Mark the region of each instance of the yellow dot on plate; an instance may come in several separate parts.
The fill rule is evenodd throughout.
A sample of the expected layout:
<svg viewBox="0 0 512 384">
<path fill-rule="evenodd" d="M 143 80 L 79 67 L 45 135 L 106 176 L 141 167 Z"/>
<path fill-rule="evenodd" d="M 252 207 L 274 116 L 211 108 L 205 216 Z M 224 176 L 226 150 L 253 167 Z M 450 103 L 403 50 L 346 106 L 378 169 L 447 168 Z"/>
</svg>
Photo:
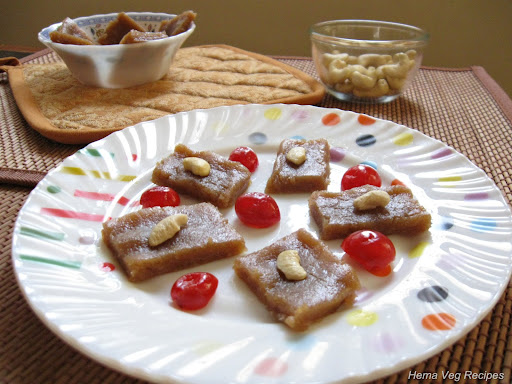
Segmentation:
<svg viewBox="0 0 512 384">
<path fill-rule="evenodd" d="M 396 136 L 393 141 L 395 145 L 401 146 L 405 146 L 411 144 L 413 141 L 413 134 L 408 132 L 404 132 Z"/>
<path fill-rule="evenodd" d="M 449 176 L 447 177 L 442 177 L 438 179 L 441 182 L 448 182 L 461 181 L 462 179 L 462 177 L 460 176 Z"/>
<path fill-rule="evenodd" d="M 225 133 L 229 129 L 229 125 L 226 124 L 222 122 L 218 122 L 213 124 L 212 128 L 215 132 L 217 134 Z"/>
<path fill-rule="evenodd" d="M 220 342 L 210 341 L 204 341 L 199 343 L 194 347 L 194 351 L 199 355 L 203 356 L 208 354 L 214 352 L 219 349 L 223 346 Z"/>
<path fill-rule="evenodd" d="M 457 185 L 453 183 L 455 183 L 462 180 L 462 177 L 460 176 L 449 176 L 445 177 L 442 177 L 437 180 L 441 183 L 442 183 L 442 187 L 449 188 L 453 188 Z"/>
<path fill-rule="evenodd" d="M 377 313 L 360 309 L 352 311 L 347 315 L 347 322 L 352 325 L 362 327 L 371 325 L 377 321 L 378 317 Z"/>
<path fill-rule="evenodd" d="M 429 243 L 425 241 L 423 241 L 419 243 L 412 249 L 411 249 L 408 255 L 409 258 L 416 258 L 422 255 L 427 247 L 428 247 Z"/>
<path fill-rule="evenodd" d="M 276 120 L 280 118 L 282 114 L 282 110 L 280 108 L 274 107 L 276 108 L 270 108 L 265 111 L 264 115 L 267 119 L 272 120 Z"/>
</svg>

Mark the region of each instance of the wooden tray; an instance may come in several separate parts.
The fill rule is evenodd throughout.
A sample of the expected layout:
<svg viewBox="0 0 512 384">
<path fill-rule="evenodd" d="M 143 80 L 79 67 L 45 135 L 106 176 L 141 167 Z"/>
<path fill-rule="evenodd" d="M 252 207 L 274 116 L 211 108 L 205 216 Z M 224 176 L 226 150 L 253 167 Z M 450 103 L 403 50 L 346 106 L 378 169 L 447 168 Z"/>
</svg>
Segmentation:
<svg viewBox="0 0 512 384">
<path fill-rule="evenodd" d="M 0 68 L 8 73 L 9 81 L 16 102 L 23 116 L 31 127 L 47 138 L 65 144 L 85 144 L 95 141 L 123 128 L 170 114 L 190 110 L 237 104 L 315 104 L 320 102 L 325 94 L 325 89 L 321 83 L 302 71 L 266 56 L 225 45 L 207 45 L 180 49 L 166 76 L 157 82 L 124 89 L 105 89 L 86 86 L 78 82 L 55 53 L 49 52 L 50 61 L 44 64 L 21 64 L 15 59 L 3 59 Z"/>
</svg>

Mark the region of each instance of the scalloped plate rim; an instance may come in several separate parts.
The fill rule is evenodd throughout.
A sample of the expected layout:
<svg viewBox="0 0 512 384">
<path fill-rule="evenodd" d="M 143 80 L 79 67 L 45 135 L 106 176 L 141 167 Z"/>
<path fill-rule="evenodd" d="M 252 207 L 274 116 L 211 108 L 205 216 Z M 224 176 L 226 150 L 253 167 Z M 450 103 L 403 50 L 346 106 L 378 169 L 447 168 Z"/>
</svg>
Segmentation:
<svg viewBox="0 0 512 384">
<path fill-rule="evenodd" d="M 193 383 L 194 379 L 187 381 L 174 377 L 160 376 L 143 369 L 124 364 L 107 356 L 99 356 L 66 332 L 48 318 L 43 309 L 40 308 L 27 291 L 16 262 L 15 245 L 17 241 L 20 223 L 19 214 L 13 230 L 12 249 L 12 259 L 16 280 L 26 301 L 37 316 L 50 330 L 68 344 L 91 358 L 116 370 L 145 380 L 163 380 L 170 379 L 174 382 L 187 383 Z M 385 366 L 368 373 L 342 378 L 340 382 L 355 383 L 364 380 L 373 380 L 407 368 L 414 364 L 427 359 L 438 353 L 469 333 L 480 321 L 491 312 L 505 290 L 512 271 L 510 264 L 507 273 L 508 278 L 500 284 L 499 290 L 494 293 L 488 306 L 474 317 L 472 323 L 468 323 L 456 333 L 434 347 L 426 351 L 420 356 L 413 356 L 403 359 L 392 366 Z M 428 136 L 423 133 L 394 122 L 370 116 L 375 120 L 388 123 L 414 132 L 441 147 L 450 149 L 457 156 L 465 160 L 467 164 L 475 170 L 498 191 L 501 201 L 508 209 L 509 217 L 511 211 L 502 194 L 493 181 L 484 171 L 475 165 L 466 157 L 441 141 Z M 342 114 L 349 114 L 362 115 L 364 114 L 333 108 L 325 108 L 313 106 L 305 106 L 293 104 L 248 104 L 250 105 L 214 107 L 212 110 L 267 108 L 277 107 L 285 109 L 292 108 L 322 110 L 328 112 L 338 112 Z M 142 129 L 143 125 L 152 124 L 156 121 L 164 121 L 178 118 L 179 116 L 200 113 L 212 114 L 211 110 L 203 109 L 182 112 L 162 117 L 153 121 L 145 122 L 114 132 L 108 136 L 84 147 L 83 150 L 98 145 L 98 143 L 110 140 L 117 135 L 123 135 L 130 129 Z M 39 185 L 31 191 L 20 212 L 28 205 L 32 204 L 33 197 L 38 194 Z M 49 172 L 47 177 L 57 172 L 61 164 Z M 77 156 L 75 154 L 68 157 Z"/>
</svg>

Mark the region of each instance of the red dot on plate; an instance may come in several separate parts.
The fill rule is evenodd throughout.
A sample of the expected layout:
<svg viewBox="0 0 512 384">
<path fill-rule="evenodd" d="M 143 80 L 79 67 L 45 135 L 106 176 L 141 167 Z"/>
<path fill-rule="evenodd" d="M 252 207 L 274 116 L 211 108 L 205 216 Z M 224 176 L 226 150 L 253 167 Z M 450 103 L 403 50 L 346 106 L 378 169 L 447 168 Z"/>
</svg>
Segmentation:
<svg viewBox="0 0 512 384">
<path fill-rule="evenodd" d="M 110 272 L 116 270 L 115 265 L 109 262 L 104 262 L 101 267 L 102 270 L 106 272 Z"/>
<path fill-rule="evenodd" d="M 282 361 L 277 358 L 266 358 L 257 365 L 255 369 L 255 373 L 262 376 L 273 377 L 278 377 L 283 375 L 287 371 L 288 367 L 287 363 Z"/>
</svg>

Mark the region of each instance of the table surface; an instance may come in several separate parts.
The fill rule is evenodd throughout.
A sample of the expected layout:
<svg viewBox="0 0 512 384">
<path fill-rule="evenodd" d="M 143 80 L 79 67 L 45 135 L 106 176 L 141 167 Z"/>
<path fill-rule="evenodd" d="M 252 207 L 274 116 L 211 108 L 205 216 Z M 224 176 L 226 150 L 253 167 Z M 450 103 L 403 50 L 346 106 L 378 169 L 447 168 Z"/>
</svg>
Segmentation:
<svg viewBox="0 0 512 384">
<path fill-rule="evenodd" d="M 31 310 L 18 288 L 11 264 L 11 237 L 17 214 L 31 190 L 46 173 L 82 147 L 52 142 L 31 129 L 20 114 L 12 95 L 6 75 L 0 76 L 0 178 L 0 210 L 5 218 L 0 224 L 0 383 L 77 383 L 132 384 L 144 382 L 114 371 L 86 357 L 69 346 L 47 329 Z M 455 69 L 422 67 L 415 81 L 402 97 L 388 104 L 370 105 L 340 102 L 328 94 L 317 106 L 343 109 L 370 115 L 402 124 L 443 142 L 464 155 L 487 174 L 496 184 L 510 205 L 512 201 L 511 181 L 512 145 L 512 101 L 482 67 L 459 68 Z M 455 380 L 442 380 L 442 374 L 447 372 L 504 373 L 504 380 L 484 381 L 491 383 L 510 383 L 512 376 L 512 286 L 510 282 L 502 297 L 489 314 L 474 328 L 453 345 L 427 360 L 387 377 L 372 382 L 372 384 L 419 383 L 451 383 Z M 311 58 L 289 57 L 274 58 L 316 77 Z M 45 63 L 49 51 L 41 51 L 22 58 L 23 63 Z M 428 380 L 416 380 L 410 373 L 437 373 L 437 379 L 432 374 Z M 485 382 L 476 378 L 458 382 L 479 383 Z"/>
</svg>

